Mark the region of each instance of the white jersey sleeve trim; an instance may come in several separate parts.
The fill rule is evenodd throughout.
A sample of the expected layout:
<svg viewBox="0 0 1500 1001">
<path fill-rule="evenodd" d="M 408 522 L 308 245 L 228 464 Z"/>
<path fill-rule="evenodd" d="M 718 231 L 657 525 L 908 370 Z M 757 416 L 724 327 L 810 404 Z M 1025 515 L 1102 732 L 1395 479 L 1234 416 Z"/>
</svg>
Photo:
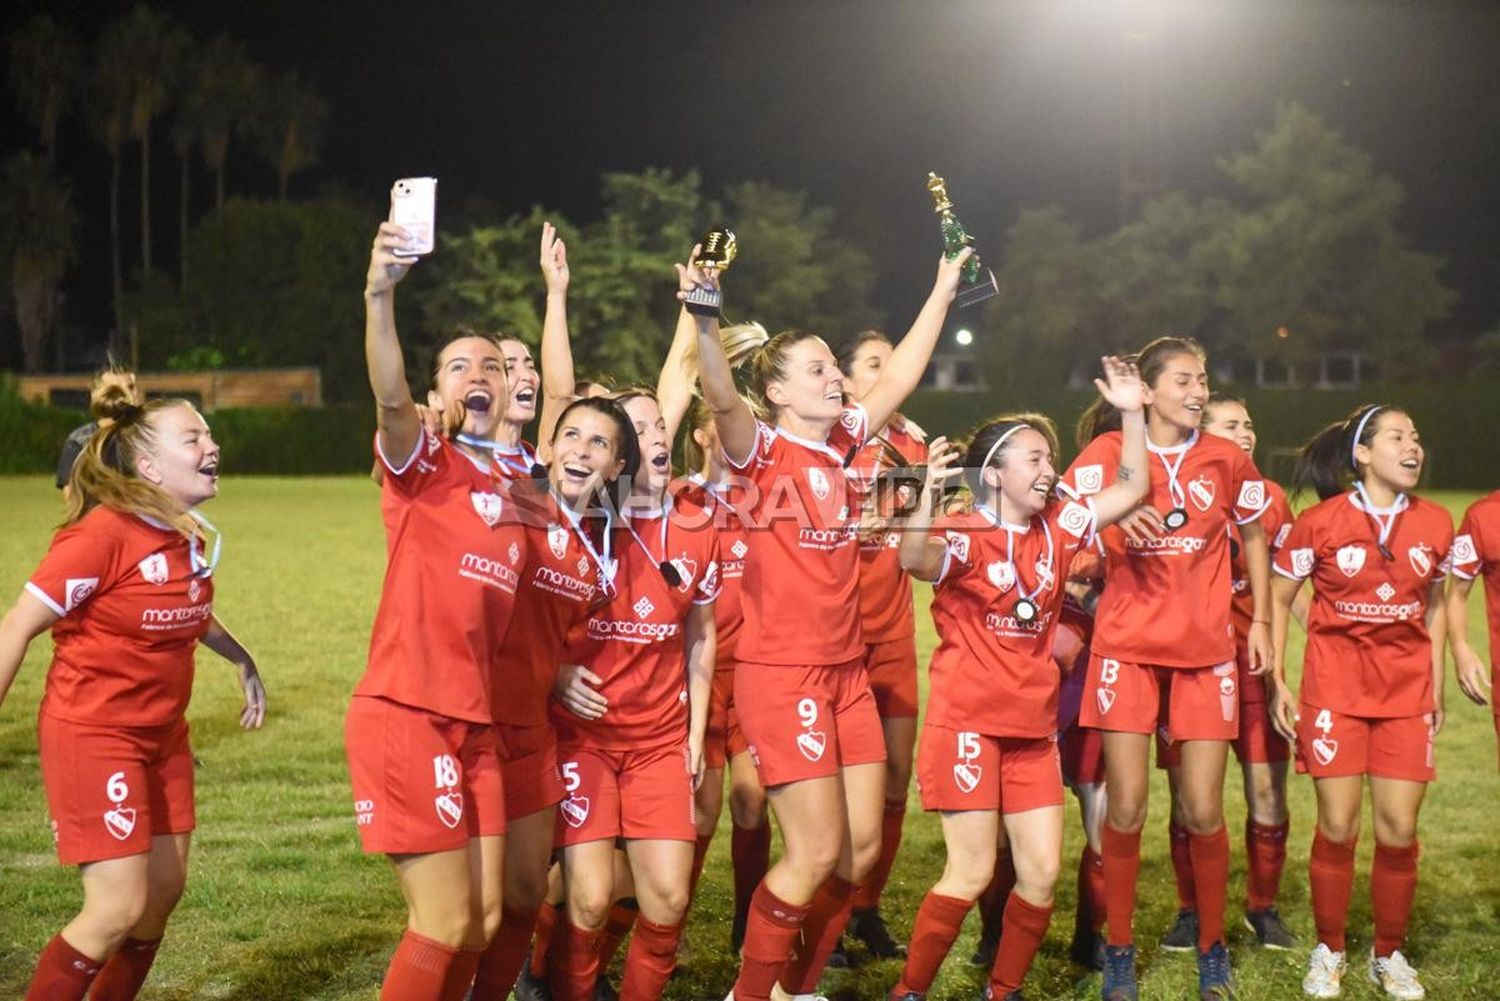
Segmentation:
<svg viewBox="0 0 1500 1001">
<path fill-rule="evenodd" d="M 1451 575 L 1467 581 L 1474 581 L 1480 576 L 1479 572 L 1471 574 L 1464 571 L 1456 565 L 1450 567 L 1450 571 Z"/>
<path fill-rule="evenodd" d="M 1308 580 L 1307 576 L 1299 576 L 1289 571 L 1283 569 L 1273 561 L 1272 566 L 1272 571 L 1288 579 L 1300 582 Z"/>
<path fill-rule="evenodd" d="M 383 449 L 380 433 L 376 431 L 375 446 L 376 452 L 382 464 L 393 476 L 401 476 L 409 469 L 419 456 L 428 438 L 428 432 L 424 429 L 419 433 L 414 447 L 409 457 L 398 466 L 392 462 Z"/>
<path fill-rule="evenodd" d="M 737 459 L 721 444 L 720 450 L 721 454 L 729 465 L 737 471 L 744 471 L 752 465 L 761 449 L 763 436 L 769 433 L 769 428 L 765 423 L 756 419 L 756 433 L 749 453 L 742 459 Z"/>
<path fill-rule="evenodd" d="M 1268 497 L 1266 504 L 1258 510 L 1242 519 L 1235 519 L 1235 523 L 1242 526 L 1256 521 L 1264 515 L 1271 507 L 1271 502 Z M 1267 539 L 1268 545 L 1271 540 Z"/>
<path fill-rule="evenodd" d="M 42 589 L 32 582 L 28 581 L 24 586 L 25 590 L 34 596 L 59 617 L 65 617 L 67 613 L 65 609 L 59 605 Z"/>
</svg>

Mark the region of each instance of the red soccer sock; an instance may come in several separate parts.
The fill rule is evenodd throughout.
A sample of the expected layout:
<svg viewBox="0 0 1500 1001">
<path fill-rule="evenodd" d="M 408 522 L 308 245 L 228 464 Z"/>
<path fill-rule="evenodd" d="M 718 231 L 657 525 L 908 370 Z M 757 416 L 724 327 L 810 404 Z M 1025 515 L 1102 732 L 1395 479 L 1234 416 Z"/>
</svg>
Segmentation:
<svg viewBox="0 0 1500 1001">
<path fill-rule="evenodd" d="M 1004 999 L 1010 992 L 1019 990 L 1036 953 L 1046 934 L 1053 908 L 1034 905 L 1012 891 L 1005 906 L 1000 946 L 990 976 L 990 996 L 997 999 Z"/>
<path fill-rule="evenodd" d="M 637 903 L 632 899 L 616 901 L 612 906 L 606 920 L 606 924 L 599 934 L 598 955 L 598 968 L 601 973 L 608 970 L 625 938 L 636 924 L 639 912 Z"/>
<path fill-rule="evenodd" d="M 1079 859 L 1077 896 L 1078 902 L 1075 918 L 1075 935 L 1081 935 L 1100 932 L 1105 922 L 1105 894 L 1102 856 L 1085 843 Z"/>
<path fill-rule="evenodd" d="M 878 909 L 884 889 L 889 880 L 901 841 L 907 805 L 904 796 L 900 801 L 885 800 L 882 824 L 882 838 L 880 854 L 874 867 L 855 893 L 852 908 L 861 911 Z"/>
<path fill-rule="evenodd" d="M 1277 899 L 1286 856 L 1286 845 L 1289 832 L 1289 822 L 1273 825 L 1260 824 L 1251 819 L 1247 819 L 1245 833 L 1247 864 L 1247 910 L 1256 911 L 1272 907 Z"/>
<path fill-rule="evenodd" d="M 1113 946 L 1127 946 L 1133 944 L 1132 923 L 1140 861 L 1141 832 L 1126 833 L 1118 831 L 1106 822 L 1102 828 L 1102 853 L 1106 903 L 1107 942 Z"/>
<path fill-rule="evenodd" d="M 1008 846 L 997 852 L 991 883 L 981 895 L 978 902 L 981 922 L 981 940 L 993 942 L 999 939 L 1003 917 L 1003 910 L 1016 881 L 1016 875 L 1011 854 Z"/>
<path fill-rule="evenodd" d="M 695 848 L 689 884 L 689 902 L 693 899 L 702 874 L 708 852 L 713 839 L 713 834 L 698 836 L 695 843 Z"/>
<path fill-rule="evenodd" d="M 787 962 L 808 914 L 807 906 L 794 906 L 776 897 L 762 882 L 755 890 L 750 904 L 740 970 L 732 991 L 735 1001 L 767 1001 L 781 971 Z"/>
<path fill-rule="evenodd" d="M 1190 834 L 1190 847 L 1196 898 L 1195 908 L 1199 921 L 1198 950 L 1203 952 L 1224 939 L 1224 919 L 1227 895 L 1229 860 L 1229 840 L 1226 826 L 1221 824 L 1217 830 L 1207 835 Z"/>
<path fill-rule="evenodd" d="M 1311 849 L 1309 864 L 1309 884 L 1318 942 L 1337 952 L 1344 952 L 1346 947 L 1345 935 L 1349 902 L 1354 875 L 1355 839 L 1345 842 L 1334 842 L 1317 829 Z"/>
<path fill-rule="evenodd" d="M 661 925 L 640 916 L 635 923 L 635 928 L 630 947 L 627 953 L 619 997 L 621 1001 L 658 1001 L 676 965 L 676 954 L 683 924 Z"/>
<path fill-rule="evenodd" d="M 47 944 L 39 956 L 33 977 L 24 1001 L 81 1001 L 104 964 L 78 951 L 57 933 Z"/>
<path fill-rule="evenodd" d="M 1187 827 L 1174 820 L 1169 823 L 1170 852 L 1180 910 L 1194 910 L 1196 906 L 1196 890 L 1190 843 L 1190 835 Z"/>
<path fill-rule="evenodd" d="M 144 940 L 128 937 L 115 953 L 105 964 L 94 981 L 90 997 L 91 1001 L 134 1001 L 150 971 L 160 944 L 160 940 Z"/>
<path fill-rule="evenodd" d="M 855 886 L 836 874 L 828 878 L 812 900 L 803 926 L 801 944 L 789 959 L 779 978 L 782 986 L 791 994 L 814 993 L 829 956 L 840 939 L 848 923 Z"/>
<path fill-rule="evenodd" d="M 768 870 L 771 841 L 770 821 L 763 821 L 759 827 L 748 829 L 736 826 L 732 827 L 731 856 L 733 872 L 735 917 L 738 922 L 746 921 L 750 908 L 752 896 Z"/>
<path fill-rule="evenodd" d="M 457 954 L 444 980 L 442 1001 L 464 1001 L 469 995 L 479 965 L 484 954 L 482 949 L 462 949 Z"/>
<path fill-rule="evenodd" d="M 928 892 L 921 903 L 915 919 L 907 956 L 901 976 L 892 994 L 898 997 L 908 993 L 926 995 L 941 965 L 959 934 L 967 913 L 973 905 L 972 901 Z"/>
<path fill-rule="evenodd" d="M 519 912 L 506 908 L 502 910 L 501 924 L 489 946 L 481 955 L 474 981 L 473 1001 L 505 1001 L 512 989 L 525 959 L 533 928 L 537 926 L 538 911 Z"/>
<path fill-rule="evenodd" d="M 574 924 L 569 916 L 564 913 L 559 916 L 556 935 L 558 940 L 551 961 L 551 982 L 554 1001 L 591 1001 L 599 971 L 599 945 L 600 933 L 579 928 Z"/>
<path fill-rule="evenodd" d="M 1392 847 L 1377 842 L 1371 872 L 1371 891 L 1374 932 L 1374 955 L 1384 958 L 1401 947 L 1404 942 L 1418 878 L 1417 863 L 1420 852 L 1417 841 L 1406 847 Z"/>
<path fill-rule="evenodd" d="M 534 979 L 545 981 L 549 973 L 549 956 L 554 943 L 557 930 L 558 906 L 545 901 L 537 915 L 528 966 Z"/>
<path fill-rule="evenodd" d="M 427 938 L 408 929 L 403 935 L 386 971 L 380 995 L 381 1001 L 446 1001 L 447 978 L 459 955 L 459 950 Z"/>
</svg>

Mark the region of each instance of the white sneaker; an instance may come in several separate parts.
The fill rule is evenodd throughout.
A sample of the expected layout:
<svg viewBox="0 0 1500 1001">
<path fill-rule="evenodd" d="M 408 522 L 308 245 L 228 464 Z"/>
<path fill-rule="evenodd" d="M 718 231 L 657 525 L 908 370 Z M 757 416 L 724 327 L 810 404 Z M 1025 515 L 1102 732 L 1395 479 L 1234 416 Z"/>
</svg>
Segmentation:
<svg viewBox="0 0 1500 1001">
<path fill-rule="evenodd" d="M 1387 957 L 1376 957 L 1372 950 L 1369 969 L 1371 980 L 1382 988 L 1387 996 L 1405 1001 L 1418 1001 L 1425 998 L 1425 991 L 1417 978 L 1417 971 L 1411 967 L 1401 952 L 1397 950 Z"/>
<path fill-rule="evenodd" d="M 1326 999 L 1339 997 L 1341 992 L 1341 979 L 1346 967 L 1345 954 L 1340 951 L 1333 951 L 1325 944 L 1319 943 L 1309 956 L 1308 971 L 1303 982 L 1303 993 L 1309 997 Z"/>
<path fill-rule="evenodd" d="M 830 1001 L 827 997 L 814 993 L 794 994 L 787 991 L 777 982 L 772 988 L 770 994 L 771 1001 Z"/>
</svg>

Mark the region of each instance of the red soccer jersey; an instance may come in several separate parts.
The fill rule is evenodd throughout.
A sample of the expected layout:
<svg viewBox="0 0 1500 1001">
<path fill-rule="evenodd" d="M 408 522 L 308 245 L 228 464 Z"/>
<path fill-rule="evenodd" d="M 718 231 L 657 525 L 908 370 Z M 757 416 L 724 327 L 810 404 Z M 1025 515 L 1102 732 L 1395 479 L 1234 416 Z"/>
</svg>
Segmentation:
<svg viewBox="0 0 1500 1001">
<path fill-rule="evenodd" d="M 54 652 L 41 708 L 50 715 L 75 722 L 146 727 L 163 725 L 181 719 L 189 701 L 194 673 L 194 649 L 208 628 L 212 613 L 213 583 L 201 563 L 192 563 L 193 547 L 176 531 L 102 505 L 56 534 L 50 548 L 25 588 L 62 618 L 53 626 Z"/>
<path fill-rule="evenodd" d="M 1351 716 L 1381 718 L 1413 716 L 1433 711 L 1431 639 L 1425 621 L 1430 584 L 1445 577 L 1454 530 L 1447 510 L 1417 497 L 1400 499 L 1387 545 L 1392 558 L 1388 560 L 1378 551 L 1378 523 L 1355 493 L 1332 497 L 1300 514 L 1273 564 L 1275 571 L 1296 581 L 1312 577 L 1314 590 L 1300 693 L 1301 701 Z"/>
<path fill-rule="evenodd" d="M 586 617 L 591 607 L 602 601 L 608 587 L 600 565 L 602 537 L 574 521 L 561 509 L 554 494 L 540 481 L 518 482 L 512 490 L 526 533 L 526 565 L 500 658 L 496 663 L 491 705 L 494 722 L 510 726 L 538 726 L 547 724 L 549 700 L 569 631 Z"/>
<path fill-rule="evenodd" d="M 900 415 L 895 415 L 882 433 L 859 448 L 849 468 L 861 478 L 861 492 L 866 506 L 881 505 L 885 510 L 868 511 L 864 514 L 887 526 L 876 531 L 862 532 L 860 539 L 859 600 L 864 643 L 875 644 L 912 636 L 915 628 L 911 582 L 900 566 L 899 549 L 900 533 L 887 525 L 895 499 L 889 491 L 872 489 L 880 472 L 892 468 L 886 443 L 903 457 L 905 467 L 921 467 L 927 462 L 927 447 L 919 432 Z"/>
<path fill-rule="evenodd" d="M 1091 501 L 1055 500 L 1024 526 L 1009 526 L 984 507 L 947 518 L 936 527 L 935 537 L 946 540 L 945 563 L 935 586 L 931 610 L 940 641 L 930 663 L 930 690 L 926 720 L 941 726 L 995 736 L 1042 737 L 1056 732 L 1059 673 L 1052 656 L 1053 637 L 1064 596 L 1064 576 L 1075 552 L 1092 540 L 1095 522 Z M 1037 616 L 1029 622 L 1016 616 L 1016 603 L 1024 597 L 1034 602 Z"/>
<path fill-rule="evenodd" d="M 1452 547 L 1452 572 L 1467 581 L 1483 575 L 1492 664 L 1500 661 L 1500 491 L 1495 491 L 1468 507 Z M 1500 715 L 1500 701 L 1492 699 L 1492 708 Z"/>
<path fill-rule="evenodd" d="M 698 476 L 690 480 L 699 492 L 707 492 L 718 505 L 713 507 L 715 526 L 718 532 L 720 585 L 714 608 L 716 632 L 716 670 L 732 671 L 736 659 L 737 643 L 743 624 L 742 588 L 744 567 L 754 536 L 747 531 L 743 516 L 728 500 L 726 488 L 707 483 Z M 706 507 L 710 506 L 708 499 L 699 494 L 689 494 Z"/>
<path fill-rule="evenodd" d="M 1232 585 L 1231 618 L 1238 643 L 1245 645 L 1253 617 L 1254 603 L 1242 550 L 1242 542 L 1239 525 L 1232 527 L 1231 563 Z M 1269 503 L 1259 520 L 1273 558 L 1284 544 L 1292 527 L 1294 516 L 1284 490 L 1274 481 L 1266 480 L 1265 485 Z"/>
<path fill-rule="evenodd" d="M 857 405 L 846 409 L 825 443 L 801 439 L 761 423 L 750 456 L 725 456 L 733 469 L 748 478 L 755 491 L 748 511 L 755 538 L 746 558 L 742 594 L 745 628 L 737 644 L 740 662 L 797 666 L 838 665 L 864 656 L 858 601 L 857 491 L 851 488 L 844 464 L 847 454 L 866 437 L 867 421 L 863 408 Z"/>
<path fill-rule="evenodd" d="M 387 538 L 388 564 L 373 628 L 367 669 L 354 694 L 379 697 L 472 723 L 490 723 L 490 679 L 512 611 L 526 552 L 526 541 L 506 482 L 477 464 L 443 438 L 423 432 L 410 456 L 398 465 L 375 449 L 384 466 L 382 512 Z"/>
<path fill-rule="evenodd" d="M 1166 515 L 1175 508 L 1187 514 L 1185 525 L 1143 545 L 1128 542 L 1122 531 L 1114 526 L 1100 534 L 1106 549 L 1106 585 L 1097 608 L 1093 652 L 1104 657 L 1153 666 L 1191 668 L 1232 662 L 1236 648 L 1229 611 L 1231 593 L 1229 527 L 1258 519 L 1267 504 L 1265 482 L 1247 455 L 1227 440 L 1195 432 L 1185 444 L 1166 449 L 1149 446 L 1148 461 L 1151 489 L 1145 502 Z M 1115 480 L 1121 449 L 1121 433 L 1111 431 L 1091 441 L 1060 480 L 1057 488 L 1067 496 L 1080 497 L 1096 493 Z"/>
<path fill-rule="evenodd" d="M 539 462 L 533 448 L 523 440 L 512 446 L 495 444 L 489 447 L 493 455 L 494 471 L 498 476 L 511 481 L 532 479 L 533 469 Z"/>
<path fill-rule="evenodd" d="M 686 664 L 685 622 L 691 606 L 713 602 L 719 589 L 718 538 L 711 512 L 678 494 L 667 509 L 648 516 L 626 514 L 614 537 L 618 562 L 614 597 L 591 613 L 569 636 L 564 659 L 584 665 L 603 680 L 595 687 L 610 703 L 607 711 L 599 720 L 583 720 L 554 702 L 551 715 L 559 740 L 604 749 L 640 749 L 679 743 L 687 737 L 689 717 Z M 659 566 L 665 560 L 673 567 L 676 583 L 669 582 Z"/>
</svg>

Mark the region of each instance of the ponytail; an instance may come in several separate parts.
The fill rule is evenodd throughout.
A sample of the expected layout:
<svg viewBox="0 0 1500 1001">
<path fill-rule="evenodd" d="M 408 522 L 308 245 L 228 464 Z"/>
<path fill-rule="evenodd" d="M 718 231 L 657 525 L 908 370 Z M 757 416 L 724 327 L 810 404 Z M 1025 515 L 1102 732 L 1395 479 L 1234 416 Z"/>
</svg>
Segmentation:
<svg viewBox="0 0 1500 1001">
<path fill-rule="evenodd" d="M 140 478 L 136 471 L 136 460 L 153 449 L 156 442 L 156 417 L 164 411 L 178 407 L 195 409 L 189 401 L 178 398 L 153 400 L 143 405 L 137 404 L 130 386 L 123 380 L 107 380 L 95 389 L 91 402 L 98 427 L 75 462 L 70 475 L 65 524 L 73 524 L 97 506 L 104 505 L 117 510 L 161 521 L 189 539 L 197 533 L 197 524 L 185 507 L 160 487 Z"/>
<path fill-rule="evenodd" d="M 1397 409 L 1381 404 L 1365 404 L 1357 408 L 1344 419 L 1327 425 L 1311 437 L 1300 449 L 1293 476 L 1293 491 L 1299 493 L 1311 486 L 1322 500 L 1343 492 L 1359 473 L 1358 461 L 1353 457 L 1356 445 L 1370 445 L 1378 430 L 1379 416 L 1384 413 L 1401 413 Z"/>
<path fill-rule="evenodd" d="M 1187 354 L 1206 362 L 1207 354 L 1201 344 L 1192 338 L 1166 336 L 1157 338 L 1133 355 L 1125 356 L 1124 360 L 1138 366 L 1143 386 L 1153 387 L 1172 358 Z M 1120 413 L 1101 397 L 1096 397 L 1081 416 L 1077 427 L 1076 438 L 1080 450 L 1095 438 L 1106 432 L 1120 430 L 1122 425 Z"/>
</svg>

